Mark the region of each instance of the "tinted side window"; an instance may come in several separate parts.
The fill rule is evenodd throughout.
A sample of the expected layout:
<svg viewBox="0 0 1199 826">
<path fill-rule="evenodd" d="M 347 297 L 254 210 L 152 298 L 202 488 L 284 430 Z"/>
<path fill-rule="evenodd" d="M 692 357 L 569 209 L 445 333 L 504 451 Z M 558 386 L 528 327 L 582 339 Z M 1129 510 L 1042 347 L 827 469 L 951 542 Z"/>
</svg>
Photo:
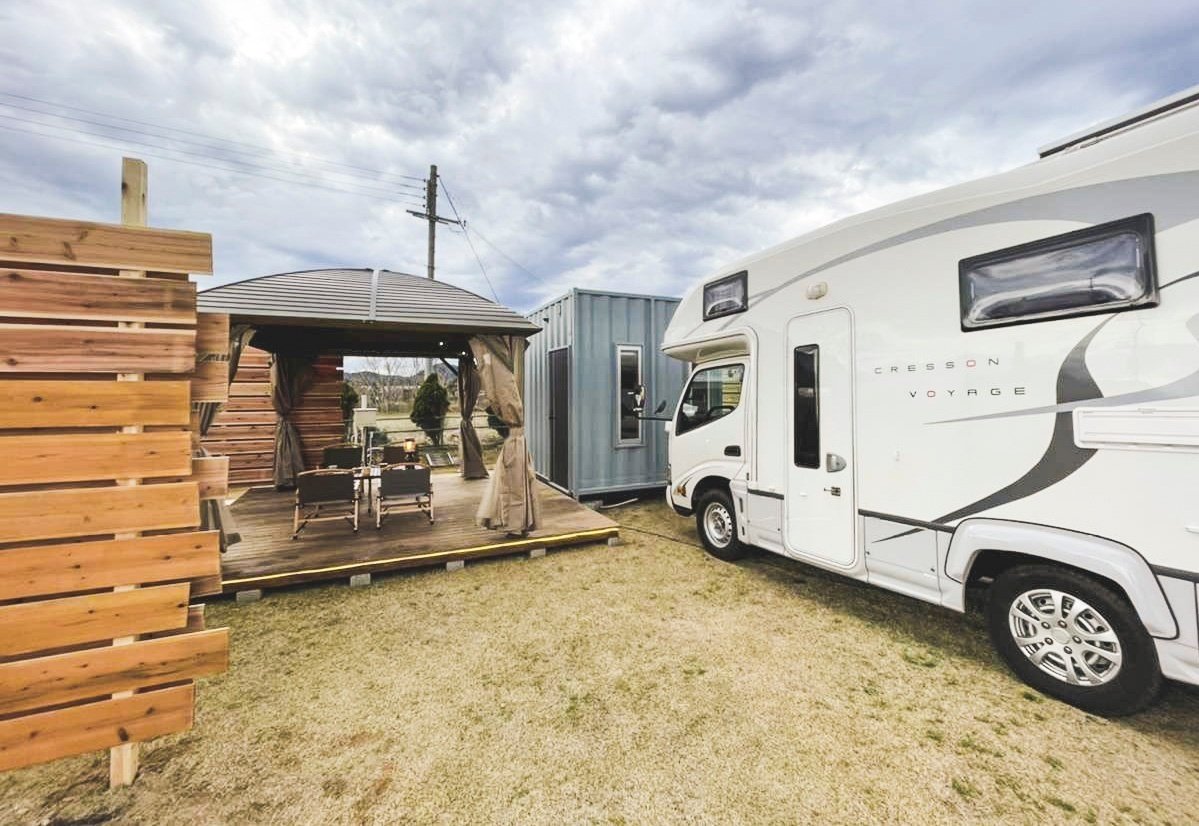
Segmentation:
<svg viewBox="0 0 1199 826">
<path fill-rule="evenodd" d="M 962 260 L 959 269 L 962 329 L 967 330 L 1157 304 L 1157 293 L 1154 268 L 1152 215 L 1146 214 Z"/>
<path fill-rule="evenodd" d="M 815 345 L 797 347 L 794 352 L 794 409 L 795 413 L 794 428 L 794 462 L 796 466 L 808 468 L 820 468 L 819 393 L 818 389 L 819 367 L 819 347 Z"/>
<path fill-rule="evenodd" d="M 744 375 L 744 365 L 737 364 L 703 369 L 694 375 L 685 392 L 680 406 L 675 430 L 676 434 L 682 434 L 722 417 L 733 411 L 739 405 Z"/>
</svg>

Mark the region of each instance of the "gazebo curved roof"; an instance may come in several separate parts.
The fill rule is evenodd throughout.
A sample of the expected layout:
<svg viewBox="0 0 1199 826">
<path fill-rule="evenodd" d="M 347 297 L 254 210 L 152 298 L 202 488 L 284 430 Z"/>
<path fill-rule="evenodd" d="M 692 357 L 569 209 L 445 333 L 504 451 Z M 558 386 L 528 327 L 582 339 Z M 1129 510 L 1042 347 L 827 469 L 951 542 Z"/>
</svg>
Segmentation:
<svg viewBox="0 0 1199 826">
<path fill-rule="evenodd" d="M 329 353 L 431 353 L 460 347 L 464 337 L 480 334 L 531 335 L 540 329 L 511 309 L 446 282 L 388 270 L 334 268 L 291 272 L 261 276 L 206 289 L 197 294 L 198 309 L 202 312 L 230 314 L 232 324 L 245 323 L 259 329 L 253 344 L 274 351 L 318 351 Z"/>
</svg>

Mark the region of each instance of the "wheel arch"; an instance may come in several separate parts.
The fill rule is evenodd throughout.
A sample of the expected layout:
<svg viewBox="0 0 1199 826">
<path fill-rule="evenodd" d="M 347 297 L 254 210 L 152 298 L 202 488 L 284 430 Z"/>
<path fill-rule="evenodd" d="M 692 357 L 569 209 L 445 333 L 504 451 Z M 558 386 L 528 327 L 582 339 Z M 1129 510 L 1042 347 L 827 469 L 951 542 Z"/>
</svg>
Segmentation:
<svg viewBox="0 0 1199 826">
<path fill-rule="evenodd" d="M 1147 562 L 1138 552 L 1126 545 L 1101 537 L 1037 524 L 991 519 L 970 519 L 961 523 L 953 534 L 944 564 L 944 575 L 963 586 L 983 570 L 974 566 L 1032 563 L 1057 563 L 1105 580 L 1122 592 L 1132 605 L 1150 635 L 1159 639 L 1173 639 L 1178 636 L 1179 626 L 1160 583 Z"/>
</svg>

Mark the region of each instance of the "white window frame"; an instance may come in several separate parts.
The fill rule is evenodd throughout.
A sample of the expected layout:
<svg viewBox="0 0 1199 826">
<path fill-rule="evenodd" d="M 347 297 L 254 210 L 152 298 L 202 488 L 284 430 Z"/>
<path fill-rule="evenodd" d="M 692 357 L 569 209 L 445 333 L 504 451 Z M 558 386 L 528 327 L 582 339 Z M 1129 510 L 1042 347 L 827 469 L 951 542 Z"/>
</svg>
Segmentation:
<svg viewBox="0 0 1199 826">
<path fill-rule="evenodd" d="M 627 439 L 622 436 L 622 419 L 621 356 L 627 353 L 635 353 L 637 360 L 637 372 L 636 385 L 644 385 L 644 362 L 642 345 L 626 344 L 615 344 L 615 444 L 617 448 L 641 447 L 645 445 L 644 434 L 644 423 L 639 417 L 638 422 L 638 433 L 636 439 Z"/>
</svg>

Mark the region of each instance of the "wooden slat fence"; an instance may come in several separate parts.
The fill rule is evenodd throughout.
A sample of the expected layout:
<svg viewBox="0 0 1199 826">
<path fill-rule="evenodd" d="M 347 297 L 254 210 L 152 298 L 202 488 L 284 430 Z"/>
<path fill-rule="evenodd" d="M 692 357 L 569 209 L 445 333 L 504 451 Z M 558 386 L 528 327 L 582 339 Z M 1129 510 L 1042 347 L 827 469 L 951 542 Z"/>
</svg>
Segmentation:
<svg viewBox="0 0 1199 826">
<path fill-rule="evenodd" d="M 196 597 L 220 591 L 219 541 L 215 531 L 199 531 L 201 499 L 225 495 L 228 459 L 195 459 L 190 414 L 195 384 L 215 395 L 220 366 L 197 369 L 197 343 L 219 350 L 220 320 L 197 319 L 194 287 L 185 274 L 212 272 L 212 242 L 207 234 L 146 228 L 144 224 L 144 163 L 125 159 L 121 225 L 0 214 L 0 542 L 0 771 L 96 750 L 112 749 L 112 783 L 130 783 L 137 771 L 137 742 L 192 726 L 195 678 L 224 671 L 228 662 L 227 630 L 205 630 Z"/>
</svg>

